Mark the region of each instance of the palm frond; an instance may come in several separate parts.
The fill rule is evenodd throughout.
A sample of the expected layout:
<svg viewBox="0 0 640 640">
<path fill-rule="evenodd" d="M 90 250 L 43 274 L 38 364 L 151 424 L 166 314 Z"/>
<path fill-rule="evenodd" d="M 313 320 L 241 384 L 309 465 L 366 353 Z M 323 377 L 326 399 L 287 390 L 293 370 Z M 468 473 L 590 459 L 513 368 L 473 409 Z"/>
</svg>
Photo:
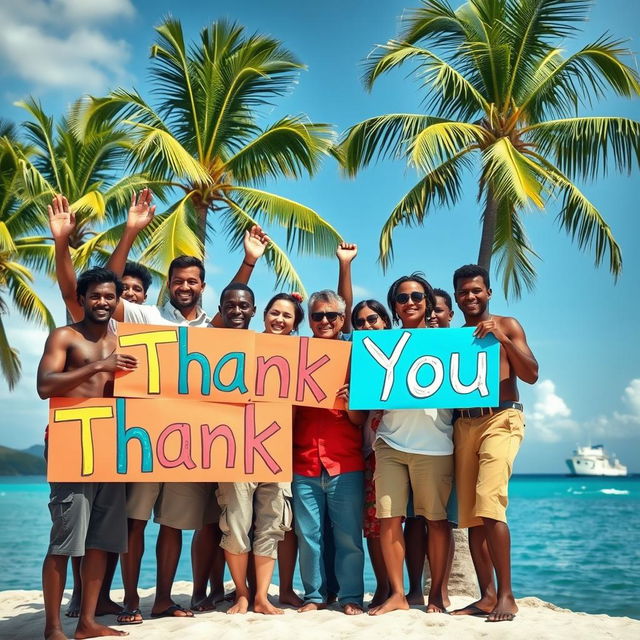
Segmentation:
<svg viewBox="0 0 640 640">
<path fill-rule="evenodd" d="M 338 243 L 342 242 L 342 238 L 333 226 L 322 218 L 312 209 L 292 200 L 268 192 L 248 187 L 233 186 L 231 190 L 231 197 L 237 206 L 247 213 L 261 222 L 265 221 L 269 224 L 277 224 L 287 230 L 287 247 L 289 251 L 295 246 L 298 252 L 305 254 L 333 255 Z"/>
<path fill-rule="evenodd" d="M 154 221 L 157 225 L 153 231 L 152 239 L 140 256 L 139 261 L 143 264 L 148 264 L 166 273 L 172 260 L 181 255 L 192 255 L 203 259 L 204 247 L 196 232 L 197 227 L 194 210 L 190 201 L 190 195 L 186 195 L 168 212 L 155 217 Z"/>
<path fill-rule="evenodd" d="M 416 136 L 427 127 L 434 124 L 447 121 L 446 119 L 418 114 L 395 113 L 366 119 L 350 128 L 343 134 L 338 151 L 344 170 L 349 177 L 354 177 L 359 170 L 367 166 L 374 160 L 381 160 L 388 157 L 396 159 L 407 156 L 409 146 Z"/>
<path fill-rule="evenodd" d="M 590 0 L 517 0 L 519 1 L 506 3 L 506 25 L 513 43 L 511 68 L 512 72 L 507 97 L 520 94 L 520 88 L 532 75 L 540 59 L 548 53 L 550 41 L 569 37 L 578 31 L 577 24 L 587 18 L 591 4 Z"/>
<path fill-rule="evenodd" d="M 640 165 L 640 122 L 620 117 L 578 117 L 539 123 L 523 129 L 522 132 L 535 144 L 537 152 L 544 156 L 555 158 L 555 162 L 562 172 L 579 178 L 594 179 L 600 175 L 606 175 L 612 159 L 617 171 L 630 173 L 633 167 Z"/>
<path fill-rule="evenodd" d="M 493 247 L 493 253 L 498 257 L 498 270 L 502 275 L 502 285 L 505 297 L 511 297 L 520 298 L 524 289 L 531 291 L 535 287 L 536 271 L 531 258 L 538 257 L 531 247 L 529 242 L 521 219 L 516 209 L 506 198 L 499 203 L 497 212 L 495 236 Z"/>
<path fill-rule="evenodd" d="M 543 170 L 529 158 L 516 149 L 508 138 L 502 137 L 488 147 L 483 152 L 483 181 L 490 185 L 497 200 L 505 199 L 518 207 L 528 207 L 531 202 L 541 209 L 544 205 L 545 176 Z"/>
<path fill-rule="evenodd" d="M 580 104 L 591 105 L 593 101 L 605 97 L 608 90 L 613 90 L 614 94 L 629 97 L 640 95 L 640 83 L 637 71 L 623 62 L 622 58 L 631 56 L 629 49 L 624 46 L 624 42 L 608 36 L 603 36 L 594 42 L 586 45 L 580 50 L 565 59 L 559 49 L 552 49 L 543 57 L 527 77 L 522 77 L 518 86 L 514 88 L 514 98 L 529 120 L 534 123 L 554 114 L 563 115 L 574 112 Z"/>
<path fill-rule="evenodd" d="M 279 245 L 272 240 L 265 252 L 265 258 L 268 265 L 276 277 L 275 287 L 288 286 L 294 291 L 300 292 L 307 299 L 307 293 L 302 281 L 287 254 Z M 220 213 L 226 218 L 225 229 L 230 239 L 230 249 L 236 249 L 241 245 L 244 232 L 258 222 L 234 202 L 229 202 L 229 207 Z"/>
<path fill-rule="evenodd" d="M 419 181 L 400 201 L 394 208 L 382 229 L 379 241 L 379 256 L 378 260 L 384 271 L 389 267 L 393 259 L 394 250 L 392 237 L 394 229 L 400 225 L 409 226 L 422 224 L 425 217 L 430 211 L 433 205 L 443 208 L 453 206 L 459 199 L 461 192 L 463 170 L 470 166 L 471 162 L 470 150 L 465 150 L 450 158 L 432 171 Z"/>
<path fill-rule="evenodd" d="M 17 310 L 28 320 L 50 329 L 55 328 L 55 322 L 51 313 L 32 287 L 33 277 L 27 268 L 14 261 L 8 260 L 3 262 L 3 278 L 6 287 Z"/>
<path fill-rule="evenodd" d="M 415 137 L 409 147 L 410 163 L 425 173 L 430 173 L 448 159 L 473 145 L 477 148 L 488 140 L 490 136 L 487 130 L 478 125 L 460 122 L 438 122 L 428 126 Z"/>
<path fill-rule="evenodd" d="M 2 318 L 4 312 L 0 305 L 0 370 L 7 383 L 9 390 L 13 390 L 20 378 L 21 374 L 21 365 L 18 350 L 14 348 L 10 345 Z"/>
<path fill-rule="evenodd" d="M 153 177 L 162 176 L 164 172 L 158 173 L 157 169 L 153 169 L 154 165 L 158 165 L 179 178 L 205 185 L 211 183 L 211 178 L 205 167 L 185 149 L 175 137 L 167 130 L 147 125 L 141 122 L 128 121 L 137 133 L 135 149 L 135 154 L 146 169 Z"/>
<path fill-rule="evenodd" d="M 231 172 L 234 179 L 243 182 L 258 182 L 268 177 L 277 178 L 282 176 L 296 178 L 300 178 L 304 172 L 311 176 L 317 171 L 322 155 L 327 153 L 333 142 L 334 133 L 330 125 L 311 123 L 301 117 L 284 117 L 260 133 L 256 138 L 249 142 L 225 162 L 225 168 Z"/>
</svg>

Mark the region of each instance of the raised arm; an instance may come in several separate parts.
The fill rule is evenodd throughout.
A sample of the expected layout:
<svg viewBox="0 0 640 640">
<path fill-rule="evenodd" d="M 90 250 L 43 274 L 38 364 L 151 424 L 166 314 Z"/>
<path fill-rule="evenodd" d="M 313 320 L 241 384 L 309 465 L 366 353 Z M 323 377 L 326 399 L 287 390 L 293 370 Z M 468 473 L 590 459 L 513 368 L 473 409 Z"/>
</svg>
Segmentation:
<svg viewBox="0 0 640 640">
<path fill-rule="evenodd" d="M 344 299 L 346 304 L 345 317 L 343 328 L 343 333 L 350 333 L 352 329 L 351 324 L 351 311 L 353 307 L 353 296 L 351 272 L 351 263 L 357 255 L 357 244 L 343 243 L 339 243 L 336 253 L 339 263 L 338 294 Z"/>
<path fill-rule="evenodd" d="M 492 332 L 504 349 L 510 364 L 517 377 L 526 383 L 533 384 L 538 380 L 538 364 L 527 342 L 525 333 L 521 325 L 515 318 L 507 317 L 491 318 L 481 322 L 477 326 L 474 335 L 478 337 L 483 337 Z"/>
<path fill-rule="evenodd" d="M 241 264 L 238 270 L 229 283 L 238 282 L 248 284 L 257 262 L 263 255 L 270 241 L 270 237 L 257 225 L 253 225 L 251 229 L 246 231 L 243 242 L 244 250 L 244 256 Z M 212 321 L 213 327 L 223 327 L 222 316 L 217 312 Z"/>
<path fill-rule="evenodd" d="M 83 319 L 85 313 L 77 300 L 76 291 L 76 276 L 69 250 L 69 238 L 75 227 L 75 213 L 71 211 L 66 197 L 62 195 L 56 195 L 48 207 L 49 224 L 54 242 L 56 276 L 62 297 L 68 311 L 73 320 L 77 322 Z"/>
<path fill-rule="evenodd" d="M 67 359 L 67 353 L 71 343 L 74 339 L 73 331 L 66 326 L 53 331 L 46 342 L 44 352 L 39 365 L 37 375 L 37 390 L 41 399 L 64 395 L 92 377 L 97 373 L 105 372 L 113 373 L 117 370 L 133 370 L 137 365 L 137 361 L 133 356 L 122 354 L 113 353 L 104 359 L 89 363 L 79 368 L 68 371 L 64 371 Z"/>
<path fill-rule="evenodd" d="M 139 232 L 147 226 L 153 219 L 156 210 L 156 206 L 151 204 L 153 195 L 150 189 L 146 188 L 140 191 L 136 197 L 135 191 L 132 195 L 131 205 L 128 211 L 127 219 L 123 233 L 118 243 L 106 266 L 119 277 L 123 275 L 130 250 Z"/>
</svg>

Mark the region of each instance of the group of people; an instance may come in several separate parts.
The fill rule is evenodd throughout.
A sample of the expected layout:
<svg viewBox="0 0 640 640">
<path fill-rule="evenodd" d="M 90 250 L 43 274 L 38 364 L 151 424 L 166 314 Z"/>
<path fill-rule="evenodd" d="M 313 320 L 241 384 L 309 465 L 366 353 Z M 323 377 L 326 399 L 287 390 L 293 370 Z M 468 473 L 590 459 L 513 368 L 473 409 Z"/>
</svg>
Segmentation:
<svg viewBox="0 0 640 640">
<path fill-rule="evenodd" d="M 453 274 L 454 299 L 478 338 L 492 333 L 500 344 L 500 404 L 494 408 L 366 411 L 293 407 L 293 478 L 291 483 L 51 483 L 50 509 L 52 521 L 50 544 L 43 568 L 46 639 L 63 639 L 60 612 L 69 556 L 74 568 L 74 594 L 67 614 L 79 616 L 75 638 L 124 634 L 97 622 L 96 615 L 115 614 L 120 625 L 143 623 L 137 587 L 144 548 L 144 530 L 152 515 L 160 527 L 156 546 L 157 578 L 151 617 L 191 617 L 196 612 L 212 610 L 224 597 L 223 574 L 227 563 L 236 589 L 228 613 L 283 613 L 266 596 L 277 559 L 280 579 L 279 601 L 303 612 L 322 609 L 335 600 L 348 616 L 364 613 L 364 535 L 378 585 L 368 611 L 373 616 L 423 603 L 422 570 L 426 557 L 432 579 L 426 612 L 445 613 L 448 606 L 447 581 L 453 555 L 452 526 L 469 527 L 469 544 L 481 593 L 480 599 L 453 614 L 485 616 L 490 622 L 511 621 L 518 610 L 511 589 L 509 532 L 506 515 L 509 476 L 524 432 L 524 420 L 515 379 L 535 383 L 539 370 L 521 326 L 514 318 L 492 315 L 488 308 L 491 292 L 488 272 L 477 265 L 464 265 Z M 145 304 L 152 277 L 144 267 L 127 261 L 130 248 L 155 215 L 148 188 L 133 197 L 121 239 L 105 267 L 89 269 L 76 278 L 69 250 L 69 238 L 76 224 L 65 197 L 56 195 L 49 209 L 59 287 L 73 322 L 50 333 L 36 377 L 40 398 L 112 396 L 114 373 L 137 367 L 135 357 L 117 353 L 117 321 L 248 330 L 256 312 L 255 297 L 247 282 L 270 240 L 257 225 L 245 233 L 243 260 L 231 283 L 222 290 L 217 312 L 212 318 L 200 307 L 206 272 L 199 258 L 181 255 L 170 264 L 166 284 L 168 302 L 162 306 Z M 444 289 L 433 289 L 420 272 L 399 278 L 388 288 L 387 307 L 376 299 L 352 303 L 351 263 L 358 253 L 355 245 L 344 243 L 338 246 L 339 276 L 337 289 L 314 292 L 307 301 L 308 321 L 314 338 L 348 341 L 351 331 L 389 329 L 396 325 L 411 329 L 448 328 L 454 315 L 452 299 Z M 300 294 L 278 293 L 265 305 L 263 332 L 282 335 L 295 334 L 306 316 Z M 195 530 L 192 542 L 193 589 L 190 610 L 175 603 L 170 595 L 186 530 Z M 119 558 L 124 586 L 124 606 L 116 605 L 108 595 Z M 301 599 L 291 583 L 297 559 L 305 592 Z M 403 578 L 405 555 L 411 588 L 405 597 Z M 347 383 L 337 393 L 348 405 L 349 388 Z"/>
</svg>

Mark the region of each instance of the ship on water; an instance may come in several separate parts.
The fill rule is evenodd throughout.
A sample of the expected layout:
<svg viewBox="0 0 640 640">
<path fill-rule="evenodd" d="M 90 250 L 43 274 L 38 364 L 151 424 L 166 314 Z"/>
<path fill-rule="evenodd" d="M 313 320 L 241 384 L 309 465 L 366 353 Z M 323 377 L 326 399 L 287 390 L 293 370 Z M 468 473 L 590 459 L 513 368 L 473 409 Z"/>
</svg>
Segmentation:
<svg viewBox="0 0 640 640">
<path fill-rule="evenodd" d="M 578 446 L 574 452 L 572 457 L 566 460 L 567 465 L 572 475 L 583 476 L 627 476 L 627 469 L 614 454 L 610 454 L 604 450 L 603 444 L 593 446 Z"/>
</svg>

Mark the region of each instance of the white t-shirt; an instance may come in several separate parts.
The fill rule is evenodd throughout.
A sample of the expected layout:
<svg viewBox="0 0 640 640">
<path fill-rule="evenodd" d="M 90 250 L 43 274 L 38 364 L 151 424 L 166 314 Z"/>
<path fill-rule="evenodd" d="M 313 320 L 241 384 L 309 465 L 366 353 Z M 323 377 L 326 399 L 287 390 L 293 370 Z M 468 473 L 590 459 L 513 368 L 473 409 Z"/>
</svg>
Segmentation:
<svg viewBox="0 0 640 640">
<path fill-rule="evenodd" d="M 196 327 L 212 327 L 211 322 L 201 307 L 197 307 L 197 315 L 195 319 L 191 320 L 187 320 L 178 309 L 167 303 L 161 307 L 154 305 L 141 305 L 133 303 L 123 299 L 124 309 L 124 322 L 134 323 L 158 325 L 178 325 Z"/>
<path fill-rule="evenodd" d="M 453 426 L 452 421 L 453 413 L 452 409 L 402 409 L 385 411 L 377 431 L 377 437 L 382 439 L 391 447 L 403 452 L 427 455 L 451 455 L 453 451 Z"/>
</svg>

